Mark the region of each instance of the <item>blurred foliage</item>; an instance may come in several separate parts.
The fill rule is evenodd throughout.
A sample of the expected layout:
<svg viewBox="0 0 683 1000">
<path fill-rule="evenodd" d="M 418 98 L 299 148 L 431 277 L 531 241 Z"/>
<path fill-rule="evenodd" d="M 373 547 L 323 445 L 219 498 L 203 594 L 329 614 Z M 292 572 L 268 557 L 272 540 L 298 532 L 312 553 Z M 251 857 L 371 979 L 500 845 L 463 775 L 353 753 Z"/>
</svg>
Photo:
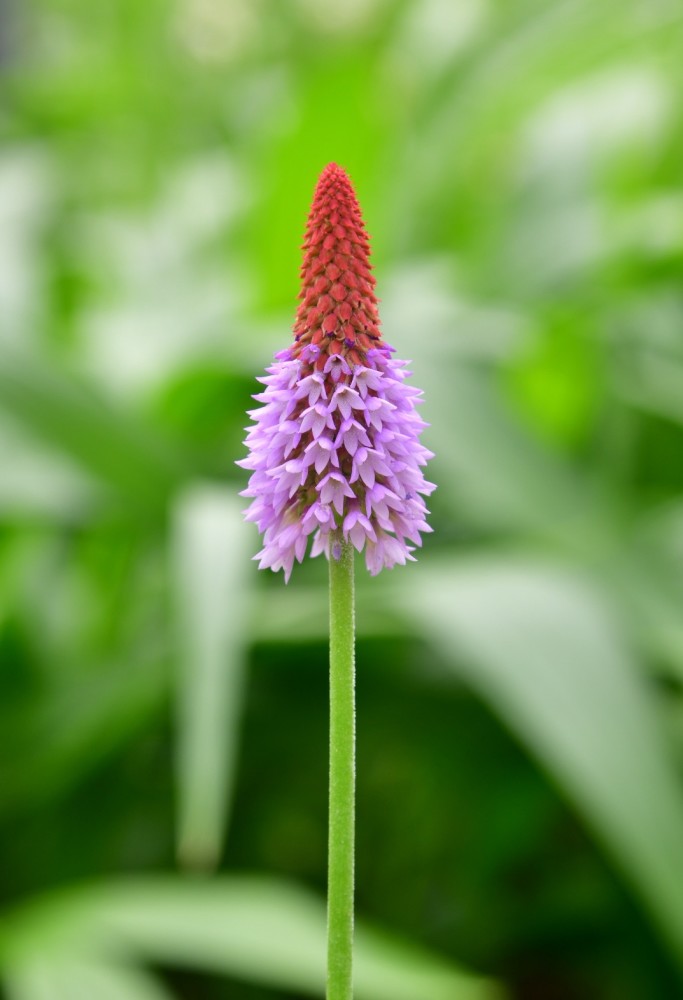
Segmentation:
<svg viewBox="0 0 683 1000">
<path fill-rule="evenodd" d="M 288 340 L 297 289 L 298 247 L 315 179 L 327 160 L 342 162 L 354 178 L 371 234 L 387 339 L 414 360 L 415 382 L 424 388 L 435 482 L 433 526 L 418 565 L 370 581 L 359 571 L 358 999 L 363 1000 L 668 1000 L 683 995 L 683 265 L 682 117 L 683 19 L 676 0 L 519 0 L 350 0 L 342 5 L 315 0 L 3 0 L 0 6 L 0 848 L 0 973 L 8 1000 L 289 1000 L 322 993 L 326 803 L 325 567 L 318 559 L 297 568 L 290 586 L 253 568 L 256 535 L 239 517 L 241 433 L 256 375 Z"/>
</svg>

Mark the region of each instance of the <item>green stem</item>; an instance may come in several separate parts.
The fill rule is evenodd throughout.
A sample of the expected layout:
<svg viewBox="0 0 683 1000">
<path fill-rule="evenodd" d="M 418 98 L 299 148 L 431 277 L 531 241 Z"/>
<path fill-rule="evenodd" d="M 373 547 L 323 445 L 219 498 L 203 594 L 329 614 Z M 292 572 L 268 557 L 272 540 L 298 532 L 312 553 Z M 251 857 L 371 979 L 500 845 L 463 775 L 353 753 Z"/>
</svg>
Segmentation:
<svg viewBox="0 0 683 1000">
<path fill-rule="evenodd" d="M 330 725 L 328 879 L 327 1000 L 351 1000 L 353 992 L 352 981 L 352 961 L 354 904 L 355 750 L 354 580 L 353 571 L 353 546 L 340 537 L 334 544 L 341 546 L 340 558 L 330 557 Z"/>
</svg>

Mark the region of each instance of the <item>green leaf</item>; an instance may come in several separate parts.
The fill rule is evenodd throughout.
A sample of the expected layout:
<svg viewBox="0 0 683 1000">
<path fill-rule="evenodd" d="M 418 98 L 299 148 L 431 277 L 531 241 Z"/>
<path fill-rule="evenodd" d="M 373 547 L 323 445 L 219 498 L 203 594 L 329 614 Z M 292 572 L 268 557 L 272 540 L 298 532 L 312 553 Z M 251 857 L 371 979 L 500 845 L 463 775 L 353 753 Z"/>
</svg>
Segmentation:
<svg viewBox="0 0 683 1000">
<path fill-rule="evenodd" d="M 178 657 L 177 720 L 178 853 L 183 862 L 193 866 L 208 867 L 216 864 L 222 847 L 234 777 L 244 682 L 245 655 L 250 604 L 250 539 L 237 496 L 220 487 L 196 485 L 182 494 L 175 507 L 173 521 L 173 572 L 179 652 Z"/>
<path fill-rule="evenodd" d="M 7 920 L 0 936 L 0 965 L 9 968 L 28 962 L 37 951 L 42 957 L 62 954 L 107 957 L 184 967 L 241 978 L 256 983 L 323 997 L 325 977 L 325 904 L 307 892 L 292 885 L 267 878 L 225 877 L 215 880 L 170 878 L 144 879 L 62 892 L 37 902 Z M 491 982 L 466 973 L 452 963 L 394 937 L 367 930 L 361 924 L 357 931 L 356 962 L 356 1000 L 500 1000 L 501 994 Z"/>
<path fill-rule="evenodd" d="M 410 580 L 408 606 L 451 664 L 487 700 L 552 775 L 581 812 L 641 898 L 677 959 L 683 966 L 683 899 L 676 873 L 683 870 L 683 795 L 659 725 L 653 699 L 625 644 L 621 629 L 604 605 L 601 594 L 580 577 L 554 566 L 510 559 L 473 562 L 454 570 L 424 567 Z"/>
<path fill-rule="evenodd" d="M 661 670 L 668 668 L 671 676 L 680 684 L 683 680 L 683 617 L 680 612 L 683 602 L 683 503 L 673 502 L 646 514 L 636 526 L 631 536 L 629 545 L 617 553 L 613 564 L 609 565 L 610 583 L 623 603 L 639 643 Z"/>
<path fill-rule="evenodd" d="M 64 955 L 38 958 L 9 970 L 5 977 L 8 1000 L 171 1000 L 171 995 L 158 981 L 144 971 L 102 961 Z"/>
</svg>

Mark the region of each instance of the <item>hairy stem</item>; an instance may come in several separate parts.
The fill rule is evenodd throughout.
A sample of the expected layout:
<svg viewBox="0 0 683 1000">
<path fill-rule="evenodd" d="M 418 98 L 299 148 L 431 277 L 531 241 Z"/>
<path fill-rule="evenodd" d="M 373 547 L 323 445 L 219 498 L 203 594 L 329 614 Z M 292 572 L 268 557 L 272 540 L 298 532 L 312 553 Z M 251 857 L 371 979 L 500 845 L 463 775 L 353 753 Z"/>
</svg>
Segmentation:
<svg viewBox="0 0 683 1000">
<path fill-rule="evenodd" d="M 329 790 L 327 1000 L 352 1000 L 352 966 L 354 906 L 355 746 L 355 670 L 354 657 L 355 635 L 354 590 L 354 551 L 352 545 L 340 538 L 333 545 L 329 562 L 330 576 L 330 735 Z"/>
</svg>

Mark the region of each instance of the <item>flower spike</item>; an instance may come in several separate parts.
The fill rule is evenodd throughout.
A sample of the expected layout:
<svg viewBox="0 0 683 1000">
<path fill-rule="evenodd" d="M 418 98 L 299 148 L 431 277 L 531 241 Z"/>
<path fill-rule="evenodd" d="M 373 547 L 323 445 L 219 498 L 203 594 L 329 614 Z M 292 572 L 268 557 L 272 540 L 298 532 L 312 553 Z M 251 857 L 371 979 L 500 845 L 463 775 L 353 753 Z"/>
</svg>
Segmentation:
<svg viewBox="0 0 683 1000">
<path fill-rule="evenodd" d="M 302 561 L 312 535 L 311 554 L 337 558 L 341 536 L 364 554 L 370 574 L 406 562 L 429 528 L 424 498 L 434 490 L 421 471 L 433 454 L 418 442 L 425 424 L 415 410 L 422 393 L 405 384 L 407 362 L 392 359 L 393 349 L 382 340 L 368 238 L 352 183 L 344 170 L 332 162 L 323 171 L 318 182 L 305 233 L 302 283 L 291 348 L 278 353 L 262 381 L 266 388 L 254 397 L 263 405 L 249 413 L 254 422 L 245 441 L 250 453 L 239 464 L 253 472 L 243 495 L 254 499 L 245 514 L 263 534 L 263 547 L 257 556 L 260 568 L 283 569 L 288 581 L 295 560 Z"/>
</svg>

